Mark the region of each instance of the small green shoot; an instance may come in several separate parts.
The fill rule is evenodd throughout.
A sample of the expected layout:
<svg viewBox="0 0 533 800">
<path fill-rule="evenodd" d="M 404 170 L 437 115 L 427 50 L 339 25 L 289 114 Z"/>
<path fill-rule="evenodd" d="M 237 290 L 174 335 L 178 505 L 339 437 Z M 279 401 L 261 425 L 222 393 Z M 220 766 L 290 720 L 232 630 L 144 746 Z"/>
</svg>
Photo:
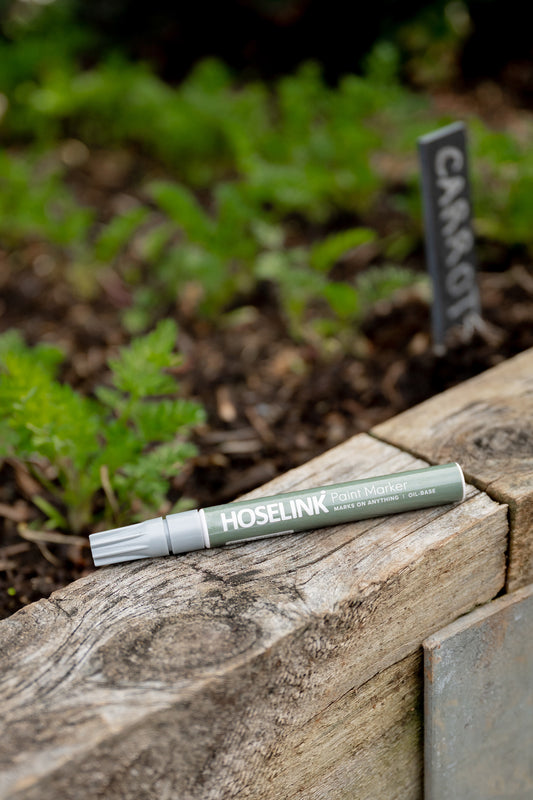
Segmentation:
<svg viewBox="0 0 533 800">
<path fill-rule="evenodd" d="M 110 383 L 97 389 L 95 398 L 83 397 L 67 384 L 60 383 L 55 376 L 62 356 L 56 349 L 44 346 L 27 347 L 15 330 L 0 335 L 0 456 L 15 458 L 24 462 L 43 487 L 43 494 L 33 497 L 34 504 L 47 516 L 46 527 L 66 529 L 78 533 L 101 518 L 113 525 L 132 515 L 133 508 L 140 516 L 156 512 L 165 499 L 169 480 L 196 451 L 188 439 L 190 431 L 204 419 L 203 409 L 196 403 L 176 397 L 178 387 L 172 371 L 181 360 L 174 350 L 177 331 L 174 321 L 164 319 L 152 332 L 135 340 L 110 361 Z"/>
</svg>

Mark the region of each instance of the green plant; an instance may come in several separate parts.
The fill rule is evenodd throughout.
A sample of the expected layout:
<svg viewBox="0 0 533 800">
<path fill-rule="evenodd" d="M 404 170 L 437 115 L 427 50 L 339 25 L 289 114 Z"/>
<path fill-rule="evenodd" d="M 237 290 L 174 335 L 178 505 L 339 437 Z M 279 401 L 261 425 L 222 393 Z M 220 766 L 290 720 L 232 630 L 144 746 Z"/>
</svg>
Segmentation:
<svg viewBox="0 0 533 800">
<path fill-rule="evenodd" d="M 94 34 L 86 25 L 82 25 L 75 20 L 73 5 L 69 0 L 57 0 L 45 3 L 21 3 L 2 0 L 0 14 L 0 101 L 2 92 L 7 97 L 8 131 L 4 126 L 3 134 L 9 139 L 53 142 L 61 131 L 58 122 L 42 111 L 46 109 L 46 89 L 60 74 L 67 78 L 79 70 L 78 61 L 96 42 Z M 45 109 L 27 102 L 39 85 L 45 89 L 42 99 Z"/>
<path fill-rule="evenodd" d="M 221 314 L 237 293 L 249 291 L 258 281 L 269 280 L 277 286 L 280 304 L 286 316 L 290 330 L 296 338 L 306 337 L 306 316 L 312 307 L 322 304 L 330 308 L 330 329 L 335 330 L 335 317 L 338 322 L 337 329 L 360 316 L 360 303 L 356 290 L 348 282 L 332 280 L 330 271 L 339 259 L 349 251 L 376 240 L 374 230 L 359 227 L 326 236 L 314 245 L 286 247 L 284 227 L 272 221 L 272 216 L 264 211 L 260 205 L 247 201 L 247 190 L 240 184 L 220 184 L 214 192 L 215 212 L 212 216 L 201 207 L 191 192 L 183 186 L 160 180 L 149 187 L 151 195 L 180 231 L 177 240 L 163 239 L 168 249 L 157 248 L 152 268 L 162 283 L 177 295 L 190 283 L 197 284 L 200 312 Z M 136 300 L 149 313 L 150 304 L 157 304 L 153 291 L 141 286 Z M 147 318 L 138 307 L 128 312 L 128 318 L 142 324 Z M 160 222 L 159 229 L 169 232 L 165 222 Z M 158 228 L 154 228 L 149 235 L 154 237 Z"/>
<path fill-rule="evenodd" d="M 470 136 L 472 144 L 472 159 L 476 165 L 473 184 L 473 204 L 476 217 L 477 231 L 487 238 L 509 244 L 518 243 L 533 248 L 533 231 L 531 225 L 530 205 L 533 186 L 533 157 L 529 144 L 532 128 L 531 123 L 525 126 L 520 138 L 514 137 L 505 132 L 489 130 L 477 120 L 472 120 L 470 127 Z"/>
<path fill-rule="evenodd" d="M 84 530 L 99 517 L 116 524 L 134 511 L 139 515 L 153 514 L 161 506 L 168 489 L 168 481 L 195 452 L 187 437 L 192 427 L 203 421 L 203 411 L 197 403 L 176 397 L 177 383 L 170 370 L 181 361 L 175 351 L 176 327 L 172 320 L 163 320 L 152 332 L 135 340 L 110 361 L 110 385 L 97 387 L 95 399 L 82 396 L 71 387 L 57 380 L 56 374 L 63 355 L 48 344 L 27 348 L 17 331 L 10 331 L 0 336 L 0 456 L 21 459 L 41 484 L 45 493 L 32 497 L 33 501 L 48 518 L 47 525 L 77 532 Z"/>
<path fill-rule="evenodd" d="M 133 64 L 116 54 L 82 72 L 71 55 L 49 69 L 32 64 L 24 70 L 8 69 L 0 88 L 8 98 L 2 136 L 26 136 L 44 145 L 67 132 L 90 145 L 109 147 L 134 144 L 172 169 L 183 182 L 197 188 L 233 176 L 246 185 L 250 201 L 268 205 L 279 214 L 296 211 L 322 222 L 338 208 L 366 211 L 380 188 L 380 177 L 374 171 L 370 155 L 385 145 L 391 130 L 386 118 L 394 108 L 397 123 L 409 124 L 414 112 L 426 106 L 393 80 L 394 64 L 380 51 L 372 60 L 369 78 L 348 76 L 334 89 L 326 85 L 317 64 L 305 63 L 295 74 L 283 78 L 270 88 L 257 81 L 237 87 L 227 67 L 211 58 L 199 64 L 178 88 L 169 87 L 142 64 Z M 24 46 L 24 38 L 5 48 L 6 63 L 17 62 L 14 53 Z"/>
<path fill-rule="evenodd" d="M 458 0 L 439 0 L 423 8 L 414 19 L 400 25 L 397 37 L 403 56 L 403 69 L 413 84 L 433 89 L 441 85 L 449 86 L 459 75 L 461 51 L 472 29 L 472 22 L 469 12 L 469 3 Z"/>
<path fill-rule="evenodd" d="M 374 231 L 363 228 L 356 228 L 328 236 L 309 248 L 303 246 L 288 248 L 284 246 L 281 231 L 276 240 L 274 228 L 256 229 L 266 248 L 258 255 L 255 265 L 255 273 L 258 278 L 270 280 L 278 287 L 280 303 L 286 314 L 293 336 L 300 338 L 310 330 L 326 330 L 325 320 L 318 316 L 309 327 L 307 316 L 315 304 L 315 314 L 326 313 L 329 306 L 329 319 L 328 330 L 331 335 L 337 335 L 345 325 L 355 321 L 360 314 L 359 301 L 356 289 L 349 282 L 333 280 L 329 273 L 337 261 L 349 251 L 376 239 Z"/>
<path fill-rule="evenodd" d="M 135 299 L 122 317 L 131 333 L 146 330 L 183 296 L 192 311 L 215 318 L 250 294 L 259 280 L 272 280 L 293 334 L 302 337 L 310 317 L 318 315 L 318 329 L 332 331 L 356 323 L 372 295 L 353 280 L 337 281 L 332 267 L 383 214 L 381 209 L 391 207 L 404 213 L 405 224 L 380 243 L 381 259 L 400 264 L 420 245 L 423 228 L 415 138 L 449 121 L 432 111 L 426 99 L 401 85 L 402 54 L 424 50 L 417 22 L 410 30 L 414 40 L 396 46 L 379 41 L 367 58 L 363 74 L 343 76 L 335 87 L 326 84 L 318 64 L 304 63 L 295 73 L 268 84 L 258 81 L 238 84 L 227 66 L 211 58 L 199 63 L 178 87 L 168 86 L 144 64 L 132 63 L 115 51 L 85 70 L 78 63 L 87 42 L 67 13 L 51 10 L 29 25 L 8 27 L 0 48 L 0 106 L 5 111 L 0 132 L 3 141 L 33 141 L 19 156 L 0 156 L 0 234 L 10 249 L 27 237 L 41 238 L 68 250 L 66 275 L 77 292 L 98 291 L 98 268 L 117 270 Z M 495 133 L 474 118 L 468 122 L 471 133 L 474 213 L 478 231 L 488 239 L 533 246 L 529 214 L 533 161 L 526 143 L 507 133 Z M 54 154 L 62 137 L 77 138 L 89 147 L 133 147 L 156 161 L 156 173 L 169 177 L 127 189 L 137 196 L 137 206 L 102 223 L 99 213 L 82 208 L 65 185 L 66 172 Z M 431 10 L 419 24 L 435 45 L 462 39 L 461 24 L 468 21 L 461 4 L 453 3 Z M 54 42 L 55 51 L 41 58 L 37 44 L 43 39 Z M 57 29 L 74 24 L 72 41 L 62 43 Z M 291 234 L 294 221 L 307 232 L 296 245 Z M 378 295 L 384 297 L 391 282 L 383 279 Z M 335 235 L 340 219 L 346 220 L 347 231 Z"/>
<path fill-rule="evenodd" d="M 260 247 L 253 234 L 254 221 L 261 218 L 262 212 L 258 206 L 247 201 L 246 190 L 241 184 L 221 183 L 213 190 L 213 213 L 208 213 L 185 186 L 167 181 L 159 181 L 151 184 L 148 189 L 158 206 L 174 225 L 175 236 L 171 245 L 156 252 L 152 263 L 157 273 L 164 278 L 164 283 L 178 293 L 188 284 L 194 283 L 199 289 L 200 311 L 207 314 L 219 312 L 239 293 L 249 291 L 253 284 L 253 261 Z M 162 231 L 170 230 L 164 220 L 159 226 Z M 156 236 L 153 228 L 151 236 Z"/>
<path fill-rule="evenodd" d="M 80 207 L 62 180 L 62 170 L 52 155 L 47 158 L 28 157 L 23 158 L 0 151 L 0 236 L 11 245 L 16 245 L 22 240 L 29 238 L 41 238 L 58 245 L 84 245 L 95 214 L 89 209 Z"/>
</svg>

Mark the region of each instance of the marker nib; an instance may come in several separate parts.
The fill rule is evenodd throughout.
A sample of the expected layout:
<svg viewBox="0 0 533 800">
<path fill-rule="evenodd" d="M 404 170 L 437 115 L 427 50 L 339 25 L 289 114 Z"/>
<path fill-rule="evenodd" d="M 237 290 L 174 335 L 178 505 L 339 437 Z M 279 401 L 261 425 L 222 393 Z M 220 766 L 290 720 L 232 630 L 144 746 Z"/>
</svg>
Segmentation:
<svg viewBox="0 0 533 800">
<path fill-rule="evenodd" d="M 164 520 L 160 517 L 135 524 L 92 534 L 89 537 L 92 554 L 95 566 L 100 566 L 150 557 L 164 556 L 169 554 L 169 549 Z"/>
</svg>

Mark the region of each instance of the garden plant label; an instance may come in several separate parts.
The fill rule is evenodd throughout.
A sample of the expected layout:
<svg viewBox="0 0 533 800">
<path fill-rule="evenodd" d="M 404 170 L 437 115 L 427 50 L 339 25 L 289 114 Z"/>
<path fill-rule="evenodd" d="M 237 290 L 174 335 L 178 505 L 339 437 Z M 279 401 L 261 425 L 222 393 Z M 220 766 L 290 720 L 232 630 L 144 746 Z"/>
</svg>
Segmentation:
<svg viewBox="0 0 533 800">
<path fill-rule="evenodd" d="M 480 324 L 480 300 L 476 272 L 475 245 L 473 231 L 466 145 L 466 129 L 464 123 L 458 122 L 421 137 L 418 141 L 421 166 L 427 261 L 433 284 L 433 299 L 432 322 L 434 342 L 437 349 L 444 349 L 447 334 L 450 329 L 461 325 L 464 338 L 469 338 Z"/>
</svg>

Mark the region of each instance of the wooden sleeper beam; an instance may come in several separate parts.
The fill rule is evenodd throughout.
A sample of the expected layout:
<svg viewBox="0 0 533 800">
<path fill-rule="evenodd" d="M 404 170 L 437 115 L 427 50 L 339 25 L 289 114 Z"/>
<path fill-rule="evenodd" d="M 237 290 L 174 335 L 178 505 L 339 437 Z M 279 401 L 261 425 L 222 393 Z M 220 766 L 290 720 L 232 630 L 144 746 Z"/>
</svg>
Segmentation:
<svg viewBox="0 0 533 800">
<path fill-rule="evenodd" d="M 420 644 L 431 633 L 498 594 L 504 586 L 507 544 L 507 508 L 470 485 L 464 503 L 427 509 L 226 548 L 103 568 L 0 623 L 0 698 L 2 706 L 0 765 L 0 798 L 14 800 L 51 800 L 101 796 L 109 800 L 255 798 L 381 800 L 420 798 L 422 790 L 421 696 Z M 266 485 L 252 495 L 269 494 L 416 468 L 426 463 L 364 433 Z"/>
</svg>

